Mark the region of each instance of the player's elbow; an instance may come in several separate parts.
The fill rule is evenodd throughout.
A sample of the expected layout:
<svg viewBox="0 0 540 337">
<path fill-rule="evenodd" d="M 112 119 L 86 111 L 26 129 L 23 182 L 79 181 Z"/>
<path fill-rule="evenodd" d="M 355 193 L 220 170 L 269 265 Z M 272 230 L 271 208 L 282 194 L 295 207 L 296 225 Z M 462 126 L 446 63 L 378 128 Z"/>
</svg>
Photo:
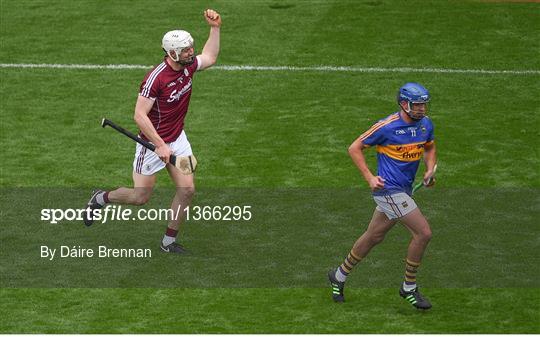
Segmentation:
<svg viewBox="0 0 540 337">
<path fill-rule="evenodd" d="M 216 64 L 217 60 L 217 53 L 216 55 L 209 53 L 204 53 L 202 56 L 203 66 L 206 68 L 210 67 Z"/>
<path fill-rule="evenodd" d="M 216 64 L 217 60 L 217 57 L 210 57 L 212 58 L 208 58 L 207 63 L 207 67 L 210 67 Z"/>
<path fill-rule="evenodd" d="M 425 152 L 434 152 L 435 150 L 435 144 L 434 142 L 430 142 L 432 143 L 425 144 L 424 149 Z"/>
<path fill-rule="evenodd" d="M 135 122 L 139 127 L 142 124 L 144 116 L 139 112 L 137 111 L 136 110 L 133 117 Z"/>
<path fill-rule="evenodd" d="M 348 152 L 350 156 L 353 156 L 357 155 L 362 152 L 362 147 L 355 143 L 354 143 L 350 145 L 348 149 Z"/>
<path fill-rule="evenodd" d="M 351 156 L 360 154 L 361 155 L 363 150 L 368 147 L 368 146 L 364 144 L 361 138 L 358 138 L 349 146 L 348 151 L 349 155 L 351 155 Z"/>
</svg>

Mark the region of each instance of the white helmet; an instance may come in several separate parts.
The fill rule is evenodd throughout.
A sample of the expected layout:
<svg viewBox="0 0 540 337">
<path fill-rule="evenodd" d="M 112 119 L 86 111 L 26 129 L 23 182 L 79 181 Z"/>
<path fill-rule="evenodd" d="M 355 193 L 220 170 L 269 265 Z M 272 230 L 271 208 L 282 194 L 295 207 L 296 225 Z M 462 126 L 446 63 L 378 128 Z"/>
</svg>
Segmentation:
<svg viewBox="0 0 540 337">
<path fill-rule="evenodd" d="M 193 47 L 193 43 L 194 41 L 191 35 L 187 31 L 181 30 L 174 30 L 166 33 L 162 40 L 162 47 L 166 53 L 170 56 L 169 52 L 174 51 L 175 57 L 171 57 L 175 62 L 179 62 L 182 49 L 189 47 Z"/>
</svg>

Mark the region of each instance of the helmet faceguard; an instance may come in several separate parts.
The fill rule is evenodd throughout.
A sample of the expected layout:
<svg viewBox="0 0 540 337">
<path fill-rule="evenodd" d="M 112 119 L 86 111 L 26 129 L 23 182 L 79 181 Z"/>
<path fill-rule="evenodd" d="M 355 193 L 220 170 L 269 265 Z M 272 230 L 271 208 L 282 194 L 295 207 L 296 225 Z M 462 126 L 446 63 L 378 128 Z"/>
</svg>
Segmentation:
<svg viewBox="0 0 540 337">
<path fill-rule="evenodd" d="M 166 33 L 163 38 L 162 43 L 162 48 L 172 60 L 178 63 L 183 66 L 189 65 L 194 62 L 194 55 L 192 55 L 188 58 L 182 59 L 181 54 L 193 48 L 194 40 L 188 32 L 181 30 L 174 30 Z"/>
<path fill-rule="evenodd" d="M 428 103 L 430 100 L 430 95 L 428 90 L 424 87 L 417 83 L 411 82 L 407 83 L 400 88 L 397 97 L 397 101 L 400 106 L 407 114 L 410 118 L 416 121 L 421 120 L 427 114 L 428 108 Z M 406 108 L 400 103 L 404 101 L 407 103 Z"/>
</svg>

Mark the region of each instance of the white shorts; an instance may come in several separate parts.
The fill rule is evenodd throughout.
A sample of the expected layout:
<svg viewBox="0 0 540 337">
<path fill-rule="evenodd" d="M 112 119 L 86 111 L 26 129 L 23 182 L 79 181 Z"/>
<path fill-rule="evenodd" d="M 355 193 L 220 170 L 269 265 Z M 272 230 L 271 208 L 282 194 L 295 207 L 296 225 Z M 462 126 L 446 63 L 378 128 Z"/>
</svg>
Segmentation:
<svg viewBox="0 0 540 337">
<path fill-rule="evenodd" d="M 386 196 L 373 196 L 374 199 L 377 205 L 376 210 L 385 213 L 389 219 L 397 219 L 403 217 L 418 207 L 415 202 L 410 196 L 402 192 Z"/>
<path fill-rule="evenodd" d="M 164 168 L 166 164 L 162 161 L 156 153 L 142 146 L 141 144 L 137 143 L 134 162 L 133 163 L 133 168 L 134 172 L 144 175 L 152 175 Z M 175 156 L 184 156 L 193 155 L 191 146 L 184 131 L 183 130 L 179 137 L 173 142 L 167 143 Z"/>
</svg>

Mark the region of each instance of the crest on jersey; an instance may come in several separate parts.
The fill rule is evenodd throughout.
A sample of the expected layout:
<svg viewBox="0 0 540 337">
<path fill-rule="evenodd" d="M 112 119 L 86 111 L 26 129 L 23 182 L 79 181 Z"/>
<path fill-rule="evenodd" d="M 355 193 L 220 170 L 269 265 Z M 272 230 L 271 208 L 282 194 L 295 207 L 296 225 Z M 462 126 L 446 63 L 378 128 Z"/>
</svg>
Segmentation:
<svg viewBox="0 0 540 337">
<path fill-rule="evenodd" d="M 189 76 L 189 72 L 185 67 L 184 72 L 185 76 Z"/>
</svg>

